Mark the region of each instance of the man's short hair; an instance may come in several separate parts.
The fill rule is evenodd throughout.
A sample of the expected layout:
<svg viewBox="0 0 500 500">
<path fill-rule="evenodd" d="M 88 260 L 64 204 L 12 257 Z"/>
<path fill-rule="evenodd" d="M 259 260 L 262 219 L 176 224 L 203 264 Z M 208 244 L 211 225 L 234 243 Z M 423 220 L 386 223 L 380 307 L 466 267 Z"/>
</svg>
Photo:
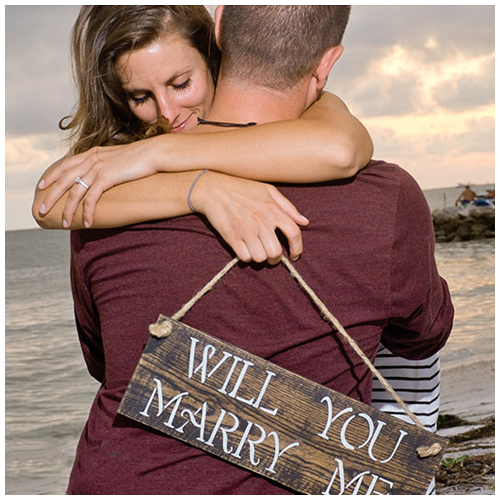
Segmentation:
<svg viewBox="0 0 500 500">
<path fill-rule="evenodd" d="M 326 51 L 330 48 L 340 44 L 349 18 L 350 6 L 332 5 L 315 5 L 289 6 L 271 5 L 259 6 L 250 5 L 232 6 L 226 5 L 223 10 L 220 37 L 223 56 L 222 71 L 222 78 L 234 78 L 254 84 L 278 90 L 285 90 L 293 86 L 310 73 Z"/>
</svg>

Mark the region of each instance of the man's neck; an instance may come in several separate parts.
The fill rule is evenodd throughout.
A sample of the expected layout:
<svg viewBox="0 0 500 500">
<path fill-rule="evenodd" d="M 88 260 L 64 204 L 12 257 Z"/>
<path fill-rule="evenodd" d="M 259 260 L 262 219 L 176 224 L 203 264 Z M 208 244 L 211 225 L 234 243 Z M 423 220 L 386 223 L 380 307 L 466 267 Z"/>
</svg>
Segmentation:
<svg viewBox="0 0 500 500">
<path fill-rule="evenodd" d="M 259 87 L 246 87 L 220 82 L 218 86 L 211 110 L 204 118 L 211 121 L 219 121 L 235 123 L 241 123 L 256 122 L 260 124 L 270 122 L 297 118 L 305 111 L 307 104 L 302 92 L 295 89 L 285 93 L 280 93 Z"/>
</svg>

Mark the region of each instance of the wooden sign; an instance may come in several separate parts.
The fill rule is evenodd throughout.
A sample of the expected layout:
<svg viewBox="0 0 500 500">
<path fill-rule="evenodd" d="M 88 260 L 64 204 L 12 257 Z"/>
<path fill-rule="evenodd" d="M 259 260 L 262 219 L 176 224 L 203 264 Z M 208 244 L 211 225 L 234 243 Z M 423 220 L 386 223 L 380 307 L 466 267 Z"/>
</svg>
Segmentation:
<svg viewBox="0 0 500 500">
<path fill-rule="evenodd" d="M 150 338 L 118 410 L 121 414 L 275 481 L 300 493 L 337 495 L 402 494 L 424 494 L 440 462 L 447 440 L 390 416 L 362 403 L 295 374 L 256 356 L 164 316 L 160 316 L 157 325 L 172 331 L 166 338 Z M 439 452 L 426 458 L 419 458 L 417 447 L 432 447 Z"/>
</svg>

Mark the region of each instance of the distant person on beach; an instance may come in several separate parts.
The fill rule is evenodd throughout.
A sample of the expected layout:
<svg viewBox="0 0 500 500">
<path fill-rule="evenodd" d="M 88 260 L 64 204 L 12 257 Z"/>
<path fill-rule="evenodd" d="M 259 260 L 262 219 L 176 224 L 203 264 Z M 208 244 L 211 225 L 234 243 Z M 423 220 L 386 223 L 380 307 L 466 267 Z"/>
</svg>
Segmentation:
<svg viewBox="0 0 500 500">
<path fill-rule="evenodd" d="M 173 313 L 227 261 L 228 255 L 206 222 L 196 215 L 172 220 L 141 224 L 131 228 L 105 231 L 88 230 L 74 233 L 72 276 L 82 348 L 91 373 L 103 382 L 79 446 L 70 492 L 82 493 L 257 494 L 287 493 L 282 488 L 170 439 L 156 435 L 116 415 L 116 407 L 147 338 L 147 327 L 160 312 Z M 353 180 L 336 185 L 329 182 L 319 186 L 285 186 L 282 191 L 300 208 L 304 207 L 315 223 L 304 230 L 312 251 L 299 262 L 301 273 L 314 277 L 312 283 L 334 311 L 339 311 L 344 324 L 373 360 L 381 337 L 395 352 L 416 358 L 428 356 L 443 346 L 451 327 L 452 309 L 446 285 L 438 275 L 433 256 L 432 228 L 425 199 L 413 180 L 398 167 L 374 161 Z M 318 382 L 369 403 L 372 378 L 363 363 L 348 364 L 342 349 L 299 290 L 290 290 L 290 278 L 282 268 L 240 266 L 221 283 L 216 296 L 206 298 L 207 305 L 189 313 L 186 322 L 196 327 L 215 331 L 220 337 Z M 332 64 L 340 56 L 339 41 L 323 53 L 320 62 L 291 86 L 272 86 L 284 76 L 258 72 L 255 80 L 250 82 L 251 100 L 248 95 L 249 81 L 241 88 L 242 68 L 225 62 L 212 108 L 206 115 L 207 121 L 243 124 L 298 117 L 320 92 Z M 342 201 L 354 196 L 381 200 L 368 211 L 362 207 L 346 207 Z M 225 7 L 240 28 L 253 19 L 246 10 L 242 20 L 237 15 L 241 7 Z M 259 5 L 252 14 L 259 27 L 265 26 L 271 14 Z M 193 470 L 210 471 L 210 484 L 190 474 Z M 329 6 L 313 6 L 322 12 L 310 26 L 319 27 Z M 229 29 L 222 43 L 239 45 Z M 207 171 L 201 179 L 213 186 L 215 174 Z M 200 196 L 192 196 L 193 207 L 204 206 Z M 276 316 L 282 319 L 270 333 L 268 326 Z M 301 47 L 312 38 L 308 32 L 304 44 L 294 43 L 289 47 Z M 258 44 L 261 34 L 253 28 L 254 42 Z M 271 289 L 273 300 L 259 292 Z M 228 313 L 221 324 L 219 310 Z M 218 126 L 203 125 L 207 133 Z M 227 103 L 239 102 L 236 110 Z M 295 26 L 287 19 L 283 27 Z M 350 265 L 355 251 L 356 266 Z M 332 247 L 331 234 L 337 237 Z M 274 46 L 263 40 L 268 49 Z"/>
<path fill-rule="evenodd" d="M 477 198 L 477 194 L 472 190 L 471 189 L 469 185 L 466 185 L 465 188 L 457 199 L 455 203 L 455 205 L 466 204 L 473 203 Z"/>
</svg>

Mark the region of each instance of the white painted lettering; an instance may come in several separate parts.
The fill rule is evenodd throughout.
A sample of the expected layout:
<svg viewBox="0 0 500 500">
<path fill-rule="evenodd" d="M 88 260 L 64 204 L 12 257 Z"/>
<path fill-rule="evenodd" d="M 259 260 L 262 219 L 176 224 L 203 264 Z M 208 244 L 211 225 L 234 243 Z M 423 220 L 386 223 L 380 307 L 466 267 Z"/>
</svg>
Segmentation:
<svg viewBox="0 0 500 500">
<path fill-rule="evenodd" d="M 216 364 L 210 369 L 209 362 L 216 354 L 217 350 L 212 344 L 208 344 L 203 348 L 201 360 L 196 367 L 197 351 L 202 348 L 198 346 L 200 340 L 191 336 L 191 342 L 188 369 L 188 378 L 192 378 L 196 373 L 200 372 L 200 381 L 204 384 L 229 358 L 233 358 L 233 362 L 228 371 L 222 385 L 217 391 L 221 393 L 272 415 L 277 415 L 278 408 L 271 410 L 260 405 L 263 399 L 270 381 L 277 374 L 266 370 L 267 375 L 262 387 L 257 398 L 253 397 L 247 399 L 238 394 L 246 375 L 249 379 L 248 369 L 254 365 L 252 361 L 245 360 L 224 350 L 222 356 Z M 228 393 L 228 388 L 240 362 L 243 364 L 232 390 Z"/>
<path fill-rule="evenodd" d="M 207 375 L 208 361 L 212 358 L 216 351 L 215 347 L 209 343 L 203 350 L 202 361 L 195 369 L 194 366 L 196 355 L 196 345 L 198 344 L 199 340 L 191 336 L 191 344 L 188 371 L 188 378 L 192 378 L 194 374 L 201 370 L 201 375 L 200 377 L 201 383 L 205 383 L 207 379 L 211 377 L 231 355 L 230 353 L 224 351 L 223 356 L 211 371 Z"/>
<path fill-rule="evenodd" d="M 237 458 L 241 458 L 241 452 L 246 442 L 248 443 L 249 449 L 249 459 L 252 465 L 256 466 L 260 463 L 260 459 L 255 460 L 255 446 L 263 442 L 266 437 L 266 431 L 258 424 L 247 421 L 247 426 L 242 436 L 238 447 L 233 456 Z M 257 427 L 260 432 L 260 437 L 256 439 L 252 440 L 248 437 L 253 426 Z"/>
<path fill-rule="evenodd" d="M 340 436 L 341 442 L 346 449 L 352 450 L 356 449 L 346 440 L 346 431 L 348 426 L 351 421 L 357 417 L 363 418 L 368 424 L 368 428 L 369 432 L 368 437 L 363 444 L 358 446 L 358 450 L 359 449 L 363 448 L 370 440 L 372 436 L 374 431 L 374 427 L 373 420 L 367 415 L 363 413 L 358 413 L 360 414 L 350 416 L 343 425 L 341 429 Z"/>
<path fill-rule="evenodd" d="M 194 412 L 189 409 L 185 409 L 181 412 L 181 416 L 186 418 L 185 415 L 188 414 L 188 420 L 182 425 L 176 429 L 178 432 L 183 433 L 186 425 L 190 423 L 196 428 L 201 429 L 197 438 L 198 441 L 205 442 L 204 436 L 206 420 L 207 412 L 207 404 L 205 401 L 199 409 Z M 201 412 L 200 419 L 198 422 L 195 417 Z"/>
<path fill-rule="evenodd" d="M 208 441 L 207 440 L 207 445 L 214 446 L 213 442 L 219 430 L 222 434 L 222 443 L 224 452 L 228 454 L 232 453 L 233 449 L 228 447 L 228 434 L 233 432 L 237 430 L 240 424 L 240 422 L 237 416 L 230 412 L 227 412 L 223 409 L 221 409 L 220 415 Z M 234 422 L 233 426 L 229 428 L 222 427 L 222 423 L 226 414 L 232 418 Z"/>
<path fill-rule="evenodd" d="M 242 359 L 237 356 L 233 356 L 234 360 L 232 365 L 228 373 L 225 381 L 223 385 L 223 386 L 217 390 L 223 394 L 227 394 L 226 390 L 230 380 L 235 370 L 236 366 Z"/>
<path fill-rule="evenodd" d="M 365 471 L 358 474 L 345 486 L 345 476 L 343 462 L 342 460 L 336 458 L 335 460 L 337 463 L 337 467 L 334 472 L 327 488 L 327 489 L 321 493 L 325 495 L 331 495 L 330 491 L 334 485 L 337 474 L 338 473 L 339 478 L 338 495 L 343 495 L 345 491 L 349 489 L 354 483 L 355 485 L 352 495 L 357 495 L 360 488 L 364 481 L 365 476 L 370 475 L 370 471 Z"/>
<path fill-rule="evenodd" d="M 163 423 L 165 424 L 164 425 L 170 428 L 174 428 L 173 421 L 174 419 L 179 407 L 183 397 L 184 396 L 189 394 L 185 392 L 181 393 L 169 400 L 169 401 L 164 407 L 164 411 L 171 403 L 175 403 L 171 413 L 168 421 Z"/>
<path fill-rule="evenodd" d="M 271 473 L 275 473 L 274 467 L 279 459 L 285 452 L 294 447 L 300 446 L 300 442 L 294 442 L 290 444 L 280 451 L 280 447 L 279 436 L 275 431 L 271 431 L 268 435 L 268 437 L 273 437 L 274 441 L 275 451 L 273 461 L 269 467 L 265 469 Z"/>
<path fill-rule="evenodd" d="M 326 403 L 328 410 L 328 415 L 326 424 L 324 430 L 318 436 L 328 440 L 329 438 L 327 434 L 333 422 L 343 414 L 352 412 L 354 408 L 346 408 L 334 416 L 333 413 L 333 404 L 330 397 L 326 396 L 320 401 Z"/>
<path fill-rule="evenodd" d="M 370 444 L 368 450 L 368 454 L 371 459 L 376 462 L 379 461 L 373 454 L 373 448 L 376 443 L 379 436 L 381 430 L 387 423 L 378 420 L 378 425 L 373 436 Z M 408 433 L 403 430 L 399 430 L 400 434 L 397 442 L 390 456 L 384 460 L 381 460 L 380 463 L 387 463 L 393 458 L 403 439 Z"/>
<path fill-rule="evenodd" d="M 257 398 L 255 402 L 252 406 L 272 415 L 276 415 L 278 412 L 277 408 L 271 410 L 260 405 L 264 396 L 270 381 L 273 376 L 276 376 L 276 374 L 270 371 L 266 370 L 267 376 L 265 381 Z"/>
<path fill-rule="evenodd" d="M 375 491 L 375 487 L 378 481 L 385 483 L 390 486 L 385 489 L 391 490 L 394 484 L 393 482 L 380 477 L 374 474 L 373 473 L 373 478 L 371 483 L 370 484 L 366 493 L 366 495 L 388 495 L 388 493 L 384 493 L 379 491 Z"/>
<path fill-rule="evenodd" d="M 163 423 L 168 427 L 173 428 L 173 424 L 172 423 L 175 417 L 184 396 L 190 394 L 187 392 L 180 393 L 172 398 L 164 405 L 163 402 L 163 392 L 162 385 L 160 380 L 154 377 L 155 387 L 144 410 L 139 413 L 144 416 L 149 417 L 149 410 L 152 403 L 156 394 L 158 401 L 158 410 L 156 416 L 158 417 L 173 403 L 173 408 L 168 421 Z"/>
<path fill-rule="evenodd" d="M 247 360 L 243 360 L 244 365 L 240 372 L 239 376 L 233 389 L 231 393 L 228 394 L 229 397 L 235 398 L 240 401 L 246 404 L 252 405 L 254 401 L 253 397 L 249 400 L 244 399 L 236 395 L 244 378 L 247 370 L 249 366 L 253 366 L 254 364 Z"/>
<path fill-rule="evenodd" d="M 149 417 L 148 411 L 154 399 L 156 394 L 158 398 L 158 411 L 156 416 L 160 416 L 163 411 L 163 396 L 162 385 L 160 380 L 154 377 L 154 381 L 156 386 L 144 410 L 140 414 L 144 416 Z"/>
<path fill-rule="evenodd" d="M 199 340 L 193 337 L 191 337 L 191 342 L 190 355 L 188 369 L 188 378 L 192 378 L 192 377 L 194 373 L 194 364 L 196 348 L 196 344 L 200 341 Z"/>
</svg>

